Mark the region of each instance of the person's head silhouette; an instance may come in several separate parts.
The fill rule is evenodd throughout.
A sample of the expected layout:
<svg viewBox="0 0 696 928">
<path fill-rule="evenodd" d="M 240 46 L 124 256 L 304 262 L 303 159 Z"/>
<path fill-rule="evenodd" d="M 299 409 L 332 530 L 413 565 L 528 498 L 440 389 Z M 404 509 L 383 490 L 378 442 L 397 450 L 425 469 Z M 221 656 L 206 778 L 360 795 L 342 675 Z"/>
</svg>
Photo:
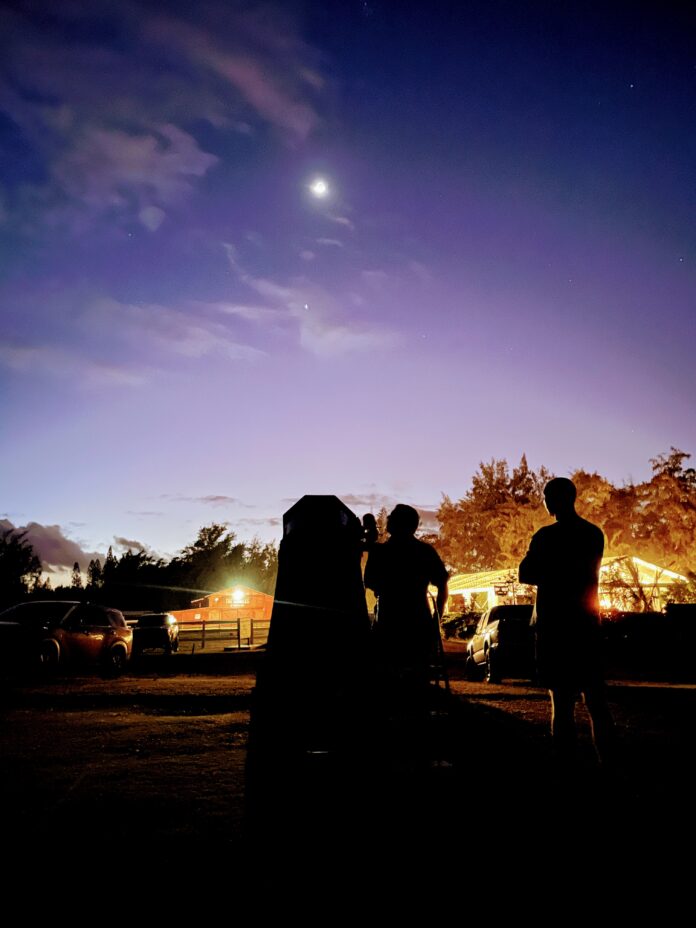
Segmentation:
<svg viewBox="0 0 696 928">
<path fill-rule="evenodd" d="M 392 538 L 405 538 L 413 535 L 417 529 L 419 524 L 419 516 L 417 511 L 413 507 L 403 504 L 397 504 L 388 517 L 387 522 L 387 530 Z"/>
<path fill-rule="evenodd" d="M 556 518 L 562 518 L 575 513 L 575 503 L 577 492 L 574 484 L 569 478 L 559 477 L 550 480 L 544 487 L 544 498 L 547 511 Z"/>
</svg>

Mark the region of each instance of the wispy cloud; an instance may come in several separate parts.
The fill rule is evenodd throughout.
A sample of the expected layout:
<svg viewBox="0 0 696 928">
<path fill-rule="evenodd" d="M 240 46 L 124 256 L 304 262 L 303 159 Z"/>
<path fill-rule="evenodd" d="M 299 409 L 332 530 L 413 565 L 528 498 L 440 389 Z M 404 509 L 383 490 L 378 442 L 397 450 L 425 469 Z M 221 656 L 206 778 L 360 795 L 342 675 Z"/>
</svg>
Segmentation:
<svg viewBox="0 0 696 928">
<path fill-rule="evenodd" d="M 209 355 L 218 355 L 233 361 L 240 360 L 254 360 L 264 354 L 261 350 L 239 342 L 231 331 L 210 313 L 206 313 L 205 304 L 196 304 L 196 308 L 182 309 L 153 304 L 123 303 L 110 298 L 101 298 L 92 302 L 86 312 L 86 322 L 99 332 L 108 331 L 116 337 L 130 341 L 133 347 L 155 349 L 189 358 L 199 358 Z"/>
<path fill-rule="evenodd" d="M 353 493 L 339 494 L 339 498 L 349 507 L 374 513 L 383 508 L 390 512 L 398 503 L 406 502 L 418 511 L 420 518 L 419 530 L 427 532 L 434 531 L 438 529 L 437 510 L 431 506 L 414 504 L 392 495 L 375 492 L 368 493 Z"/>
<path fill-rule="evenodd" d="M 154 232 L 166 215 L 161 206 L 177 203 L 192 190 L 194 180 L 203 176 L 217 161 L 217 157 L 202 151 L 192 136 L 171 124 L 153 126 L 151 131 L 139 133 L 93 127 L 88 128 L 74 138 L 70 147 L 56 159 L 51 170 L 55 185 L 73 206 L 78 203 L 96 213 L 128 212 L 133 209 L 143 225 Z"/>
<path fill-rule="evenodd" d="M 347 217 L 346 216 L 328 213 L 327 216 L 331 221 L 335 223 L 343 226 L 347 228 L 351 231 L 355 231 L 355 225 L 352 220 Z"/>
<path fill-rule="evenodd" d="M 390 281 L 389 275 L 384 270 L 378 269 L 373 269 L 371 270 L 365 270 L 361 272 L 362 279 L 371 286 L 375 288 L 381 288 Z"/>
<path fill-rule="evenodd" d="M 238 338 L 231 320 L 222 319 L 218 306 L 205 304 L 188 304 L 180 308 L 148 303 L 125 303 L 105 296 L 93 297 L 75 293 L 60 334 L 61 344 L 46 343 L 39 334 L 29 333 L 20 338 L 0 340 L 0 367 L 28 375 L 58 377 L 86 387 L 105 385 L 139 386 L 151 379 L 158 371 L 169 369 L 176 359 L 194 362 L 205 357 L 215 357 L 228 362 L 252 362 L 264 356 L 264 351 Z M 127 364 L 113 361 L 113 357 L 130 359 Z M 37 306 L 41 296 L 38 291 L 32 298 Z M 66 295 L 61 304 L 70 301 Z"/>
<path fill-rule="evenodd" d="M 264 306 L 263 313 L 258 313 L 254 321 L 294 326 L 298 328 L 300 345 L 306 350 L 318 356 L 330 356 L 353 351 L 373 350 L 384 347 L 392 342 L 394 335 L 366 322 L 352 319 L 349 323 L 339 301 L 320 285 L 303 278 L 287 284 L 281 284 L 267 278 L 257 277 L 247 272 L 240 262 L 237 251 L 233 245 L 225 243 L 224 247 L 230 264 L 240 281 L 271 304 Z"/>
<path fill-rule="evenodd" d="M 316 240 L 317 244 L 326 247 L 332 247 L 343 248 L 344 244 L 340 240 L 333 238 L 320 237 Z"/>
<path fill-rule="evenodd" d="M 239 508 L 251 509 L 255 508 L 255 504 L 249 504 L 238 498 L 222 494 L 210 494 L 199 496 L 193 496 L 181 494 L 162 494 L 160 498 L 176 502 L 188 502 L 203 503 L 214 507 L 223 506 L 233 506 Z"/>
<path fill-rule="evenodd" d="M 114 536 L 114 543 L 117 548 L 124 550 L 146 551 L 148 550 L 148 546 L 138 540 L 128 538 L 121 536 Z"/>
<path fill-rule="evenodd" d="M 282 526 L 282 518 L 278 517 L 260 517 L 256 518 L 243 518 L 235 520 L 235 524 L 252 528 L 270 527 L 274 528 Z"/>
<path fill-rule="evenodd" d="M 301 38 L 296 21 L 283 5 L 241 0 L 211 0 L 202 6 L 166 11 L 147 0 L 128 0 L 108 5 L 75 0 L 51 6 L 50 29 L 41 3 L 0 7 L 0 51 L 3 57 L 3 74 L 0 78 L 0 111 L 10 118 L 48 179 L 23 185 L 19 213 L 23 228 L 40 228 L 40 223 L 63 224 L 81 230 L 102 217 L 110 223 L 138 221 L 153 234 L 162 224 L 170 207 L 184 200 L 219 160 L 191 134 L 191 116 L 210 122 L 222 133 L 251 135 L 268 126 L 290 145 L 303 142 L 319 122 L 317 103 L 324 84 L 317 68 L 318 56 Z"/>
<path fill-rule="evenodd" d="M 175 49 L 202 74 L 211 72 L 236 91 L 244 102 L 262 119 L 284 132 L 292 140 L 303 140 L 316 127 L 318 116 L 307 95 L 321 90 L 324 82 L 316 70 L 306 65 L 307 59 L 314 57 L 310 49 L 299 38 L 292 22 L 278 9 L 264 4 L 255 8 L 247 4 L 230 4 L 227 13 L 232 31 L 201 27 L 168 17 L 156 17 L 146 22 L 142 33 L 152 44 L 165 44 L 168 50 Z"/>
<path fill-rule="evenodd" d="M 112 363 L 95 360 L 71 351 L 44 344 L 31 345 L 0 342 L 0 365 L 15 371 L 30 374 L 34 379 L 39 374 L 46 374 L 79 382 L 85 387 L 104 385 L 139 386 L 145 381 L 145 373 L 130 366 L 122 366 Z"/>
</svg>

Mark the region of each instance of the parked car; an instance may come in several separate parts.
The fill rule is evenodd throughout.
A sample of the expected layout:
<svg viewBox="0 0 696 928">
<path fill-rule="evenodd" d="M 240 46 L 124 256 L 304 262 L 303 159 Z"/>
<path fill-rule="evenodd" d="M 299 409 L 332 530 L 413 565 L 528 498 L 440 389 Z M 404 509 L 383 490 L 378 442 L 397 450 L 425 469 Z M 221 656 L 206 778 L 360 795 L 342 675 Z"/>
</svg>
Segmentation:
<svg viewBox="0 0 696 928">
<path fill-rule="evenodd" d="M 532 605 L 499 605 L 488 609 L 482 616 L 468 645 L 466 667 L 468 676 L 473 679 L 483 674 L 486 682 L 498 682 L 502 676 L 517 673 L 530 678 L 534 677 L 534 641 L 531 620 L 533 609 Z"/>
<path fill-rule="evenodd" d="M 132 623 L 133 631 L 133 652 L 138 654 L 147 649 L 163 649 L 165 653 L 170 654 L 178 650 L 179 642 L 179 627 L 175 616 L 169 613 L 155 613 L 138 616 Z"/>
<path fill-rule="evenodd" d="M 37 666 L 52 670 L 65 665 L 86 665 L 97 666 L 109 673 L 118 674 L 124 670 L 131 655 L 133 634 L 120 611 L 94 604 L 68 601 L 35 601 L 17 605 L 0 613 L 0 661 L 4 667 Z"/>
</svg>

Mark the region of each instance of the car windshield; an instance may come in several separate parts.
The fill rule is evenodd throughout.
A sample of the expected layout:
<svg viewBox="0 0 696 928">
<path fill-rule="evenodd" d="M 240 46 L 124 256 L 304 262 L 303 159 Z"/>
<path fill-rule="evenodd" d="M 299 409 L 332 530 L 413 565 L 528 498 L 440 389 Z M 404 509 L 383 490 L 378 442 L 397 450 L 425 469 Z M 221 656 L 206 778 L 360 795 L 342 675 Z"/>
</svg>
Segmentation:
<svg viewBox="0 0 696 928">
<path fill-rule="evenodd" d="M 36 602 L 22 604 L 11 608 L 0 614 L 0 621 L 7 622 L 14 622 L 28 626 L 45 624 L 49 622 L 60 623 L 75 607 L 76 603 L 56 602 Z"/>
<path fill-rule="evenodd" d="M 507 623 L 513 623 L 528 624 L 532 614 L 532 605 L 518 605 L 516 606 L 504 606 L 498 607 L 492 617 L 492 619 L 505 621 Z"/>
<path fill-rule="evenodd" d="M 168 617 L 165 615 L 148 615 L 146 616 L 141 616 L 137 621 L 137 625 L 140 627 L 161 627 L 168 624 Z"/>
</svg>

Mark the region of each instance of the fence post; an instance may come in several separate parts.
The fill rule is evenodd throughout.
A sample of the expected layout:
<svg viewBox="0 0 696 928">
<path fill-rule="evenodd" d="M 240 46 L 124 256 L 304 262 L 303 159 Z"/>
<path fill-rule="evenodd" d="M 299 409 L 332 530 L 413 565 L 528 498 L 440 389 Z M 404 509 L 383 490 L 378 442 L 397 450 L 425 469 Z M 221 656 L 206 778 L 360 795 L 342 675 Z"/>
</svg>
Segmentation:
<svg viewBox="0 0 696 928">
<path fill-rule="evenodd" d="M 203 619 L 202 624 L 202 641 L 201 648 L 203 649 L 205 648 L 206 636 L 206 623 L 205 619 Z"/>
</svg>

